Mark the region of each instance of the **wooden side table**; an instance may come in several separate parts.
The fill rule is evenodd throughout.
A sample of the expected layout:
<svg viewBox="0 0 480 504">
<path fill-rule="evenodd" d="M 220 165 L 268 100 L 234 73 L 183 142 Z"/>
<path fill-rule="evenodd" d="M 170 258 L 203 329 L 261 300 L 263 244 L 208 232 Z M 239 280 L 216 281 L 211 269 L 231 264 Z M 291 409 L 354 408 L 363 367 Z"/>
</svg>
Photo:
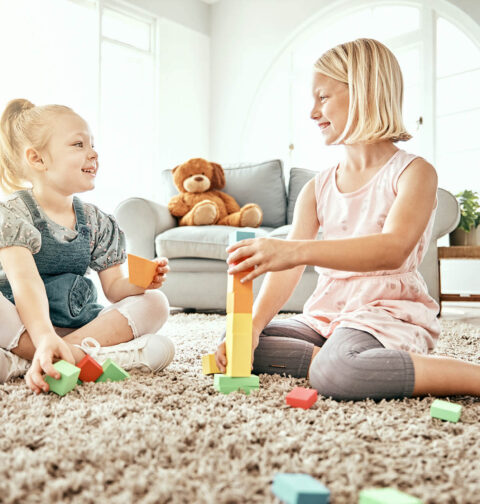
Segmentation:
<svg viewBox="0 0 480 504">
<path fill-rule="evenodd" d="M 439 295 L 440 313 L 441 311 L 441 305 L 442 301 L 453 301 L 476 302 L 480 302 L 480 294 L 466 294 L 462 295 L 458 294 L 443 294 L 441 286 L 441 275 L 440 264 L 442 259 L 480 259 L 480 246 L 448 246 L 446 247 L 438 247 L 438 260 L 439 282 L 439 286 L 440 290 Z"/>
</svg>

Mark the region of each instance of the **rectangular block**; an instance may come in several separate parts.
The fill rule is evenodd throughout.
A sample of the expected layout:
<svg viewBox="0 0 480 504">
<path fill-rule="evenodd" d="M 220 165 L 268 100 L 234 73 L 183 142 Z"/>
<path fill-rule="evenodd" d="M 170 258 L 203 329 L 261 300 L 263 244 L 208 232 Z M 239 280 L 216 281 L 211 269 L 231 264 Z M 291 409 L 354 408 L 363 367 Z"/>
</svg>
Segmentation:
<svg viewBox="0 0 480 504">
<path fill-rule="evenodd" d="M 215 358 L 215 354 L 212 353 L 208 354 L 202 355 L 202 371 L 204 375 L 206 375 L 220 373 L 220 371 L 216 363 Z"/>
<path fill-rule="evenodd" d="M 102 366 L 94 359 L 90 355 L 86 355 L 77 365 L 78 368 L 80 368 L 79 380 L 82 382 L 94 382 L 100 377 L 103 372 Z"/>
<path fill-rule="evenodd" d="M 241 279 L 248 274 L 249 271 L 233 274 L 227 274 L 227 292 L 234 292 L 247 295 L 247 293 L 252 291 L 253 287 L 253 282 L 252 280 L 242 283 Z"/>
<path fill-rule="evenodd" d="M 291 406 L 306 409 L 310 408 L 316 401 L 318 396 L 317 390 L 300 387 L 296 387 L 286 395 L 286 403 Z"/>
<path fill-rule="evenodd" d="M 227 316 L 226 341 L 226 348 L 227 364 L 226 375 L 233 377 L 245 377 L 250 376 L 252 363 L 252 313 L 229 313 Z"/>
<path fill-rule="evenodd" d="M 45 380 L 49 385 L 49 390 L 61 396 L 65 395 L 72 390 L 76 385 L 80 372 L 79 368 L 63 360 L 61 360 L 53 364 L 53 365 L 61 375 L 60 379 L 55 379 L 47 375 L 45 376 Z"/>
<path fill-rule="evenodd" d="M 123 369 L 110 359 L 108 359 L 102 364 L 103 374 L 95 381 L 98 382 L 117 381 L 121 381 L 130 377 L 129 373 Z"/>
<path fill-rule="evenodd" d="M 156 272 L 157 264 L 156 262 L 131 254 L 128 254 L 128 260 L 129 282 L 143 288 L 147 288 L 152 282 Z"/>
<path fill-rule="evenodd" d="M 236 292 L 228 292 L 227 297 L 226 310 L 227 314 L 232 313 L 251 313 L 253 305 L 253 292 L 250 288 L 248 291 Z"/>
<path fill-rule="evenodd" d="M 250 391 L 259 388 L 259 378 L 255 375 L 251 375 L 247 377 L 231 377 L 224 374 L 215 374 L 214 379 L 214 389 L 222 393 L 227 394 L 234 391 L 241 390 L 247 395 L 249 395 Z"/>
<path fill-rule="evenodd" d="M 440 399 L 436 399 L 432 404 L 430 409 L 430 413 L 433 418 L 437 418 L 445 420 L 457 423 L 460 418 L 462 409 L 461 405 L 448 402 Z"/>
<path fill-rule="evenodd" d="M 329 504 L 330 492 L 322 483 L 309 475 L 298 473 L 280 473 L 275 476 L 271 489 L 275 496 L 283 502 L 287 504 Z"/>
<path fill-rule="evenodd" d="M 378 489 L 367 489 L 360 491 L 358 504 L 422 504 L 421 500 L 417 498 L 392 488 L 382 488 Z"/>
<path fill-rule="evenodd" d="M 238 230 L 235 230 L 229 234 L 228 239 L 229 240 L 228 244 L 231 245 L 239 241 L 246 239 L 255 238 L 256 236 L 255 232 Z"/>
</svg>

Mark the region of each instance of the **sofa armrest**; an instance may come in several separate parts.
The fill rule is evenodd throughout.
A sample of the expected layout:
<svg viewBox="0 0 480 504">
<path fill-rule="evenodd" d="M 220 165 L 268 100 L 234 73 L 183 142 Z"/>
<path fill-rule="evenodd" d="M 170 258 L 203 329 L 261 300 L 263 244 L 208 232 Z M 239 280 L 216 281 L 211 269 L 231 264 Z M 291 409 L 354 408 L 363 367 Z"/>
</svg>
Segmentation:
<svg viewBox="0 0 480 504">
<path fill-rule="evenodd" d="M 115 210 L 114 214 L 118 222 L 121 229 L 125 232 L 127 243 L 127 250 L 133 254 L 150 259 L 155 258 L 155 239 L 158 234 L 166 230 L 177 226 L 177 221 L 170 213 L 167 206 L 156 203 L 150 200 L 139 198 L 128 198 L 120 203 Z"/>
<path fill-rule="evenodd" d="M 459 223 L 460 217 L 460 210 L 458 202 L 455 196 L 445 189 L 438 188 L 437 193 L 437 208 L 432 234 L 431 241 L 435 241 L 439 238 L 455 229 Z"/>
</svg>

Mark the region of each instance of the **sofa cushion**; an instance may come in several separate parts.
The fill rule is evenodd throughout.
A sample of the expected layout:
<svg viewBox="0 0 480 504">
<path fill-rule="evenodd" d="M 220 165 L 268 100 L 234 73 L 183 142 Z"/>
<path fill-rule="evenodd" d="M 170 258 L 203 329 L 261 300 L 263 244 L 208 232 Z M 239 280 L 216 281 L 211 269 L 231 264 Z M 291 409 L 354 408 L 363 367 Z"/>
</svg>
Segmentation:
<svg viewBox="0 0 480 504">
<path fill-rule="evenodd" d="M 228 237 L 231 232 L 239 228 L 235 228 L 228 226 L 213 226 L 181 226 L 170 229 L 158 235 L 155 240 L 156 255 L 160 257 L 164 256 L 168 258 L 187 258 L 187 257 L 225 260 L 228 255 L 226 251 L 228 244 Z M 272 231 L 272 228 L 261 227 L 257 228 L 242 228 L 242 230 L 255 232 L 257 237 L 266 236 Z"/>
<path fill-rule="evenodd" d="M 279 159 L 260 163 L 224 166 L 226 185 L 223 191 L 234 197 L 240 206 L 250 203 L 256 203 L 263 209 L 263 226 L 270 227 L 277 227 L 286 224 L 287 209 L 286 190 L 282 163 Z M 171 197 L 179 193 L 174 184 L 170 168 L 161 172 L 161 198 L 163 203 L 167 204 Z"/>
<path fill-rule="evenodd" d="M 270 232 L 268 236 L 272 238 L 285 239 L 286 239 L 293 225 L 289 224 L 275 229 Z M 322 230 L 319 230 L 318 234 L 317 235 L 317 239 L 319 240 L 323 239 L 323 235 Z"/>
<path fill-rule="evenodd" d="M 287 217 L 287 224 L 291 224 L 293 220 L 293 216 L 295 204 L 297 198 L 301 190 L 306 183 L 318 173 L 318 172 L 311 170 L 300 168 L 291 168 L 289 181 L 288 192 Z"/>
</svg>

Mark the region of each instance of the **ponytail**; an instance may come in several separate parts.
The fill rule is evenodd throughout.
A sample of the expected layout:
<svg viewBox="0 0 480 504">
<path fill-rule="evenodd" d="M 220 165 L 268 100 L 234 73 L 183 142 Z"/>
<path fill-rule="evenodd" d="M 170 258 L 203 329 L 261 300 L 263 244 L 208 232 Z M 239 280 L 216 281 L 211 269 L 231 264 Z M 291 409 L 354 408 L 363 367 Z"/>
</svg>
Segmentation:
<svg viewBox="0 0 480 504">
<path fill-rule="evenodd" d="M 28 168 L 24 155 L 25 149 L 32 147 L 40 151 L 46 147 L 51 129 L 51 119 L 54 114 L 70 112 L 75 113 L 67 106 L 55 105 L 36 106 L 26 99 L 13 99 L 7 105 L 0 120 L 0 187 L 6 194 L 29 187 Z"/>
</svg>

